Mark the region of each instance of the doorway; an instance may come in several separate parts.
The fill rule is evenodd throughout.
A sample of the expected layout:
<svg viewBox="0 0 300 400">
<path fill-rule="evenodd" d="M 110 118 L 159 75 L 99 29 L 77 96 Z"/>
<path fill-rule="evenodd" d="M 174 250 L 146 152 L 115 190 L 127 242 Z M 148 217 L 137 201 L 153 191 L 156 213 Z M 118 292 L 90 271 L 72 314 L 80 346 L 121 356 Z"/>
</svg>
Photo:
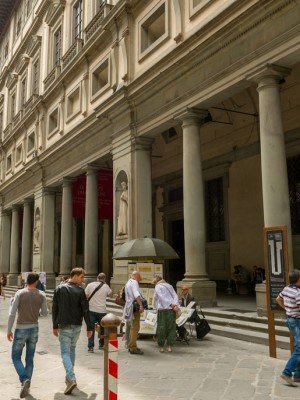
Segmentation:
<svg viewBox="0 0 300 400">
<path fill-rule="evenodd" d="M 168 275 L 167 279 L 172 286 L 176 287 L 176 283 L 184 278 L 185 270 L 185 259 L 184 236 L 184 222 L 182 218 L 178 220 L 170 221 L 169 224 L 169 239 L 170 237 L 169 243 L 174 249 L 180 257 L 179 259 L 171 260 L 169 262 Z"/>
</svg>

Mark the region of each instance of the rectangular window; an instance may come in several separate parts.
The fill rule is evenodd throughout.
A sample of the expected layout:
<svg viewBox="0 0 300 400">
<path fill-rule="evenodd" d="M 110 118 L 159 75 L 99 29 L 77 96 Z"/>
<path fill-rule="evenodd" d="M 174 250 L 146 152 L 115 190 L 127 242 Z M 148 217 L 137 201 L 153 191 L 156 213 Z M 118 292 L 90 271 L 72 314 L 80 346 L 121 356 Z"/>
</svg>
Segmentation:
<svg viewBox="0 0 300 400">
<path fill-rule="evenodd" d="M 22 160 L 23 156 L 22 145 L 19 145 L 16 150 L 16 164 L 20 163 Z"/>
<path fill-rule="evenodd" d="M 21 94 L 20 92 L 21 98 L 21 108 L 23 108 L 25 103 L 26 103 L 26 91 L 27 87 L 26 82 L 26 78 L 24 78 L 21 82 Z"/>
<path fill-rule="evenodd" d="M 51 133 L 58 128 L 58 116 L 59 116 L 58 112 L 58 108 L 57 108 L 49 115 L 49 119 L 48 130 L 49 134 Z"/>
<path fill-rule="evenodd" d="M 78 86 L 67 98 L 67 118 L 78 113 L 79 112 L 81 107 L 80 104 L 80 90 Z"/>
<path fill-rule="evenodd" d="M 74 36 L 74 40 L 83 38 L 82 37 L 82 0 L 79 0 L 75 5 L 73 9 L 73 24 Z"/>
<path fill-rule="evenodd" d="M 3 129 L 3 112 L 1 109 L 0 114 L 0 138 L 1 140 Z"/>
<path fill-rule="evenodd" d="M 142 23 L 141 28 L 141 52 L 143 52 L 155 43 L 162 37 L 163 37 L 166 32 L 166 7 L 164 2 L 146 21 Z"/>
<path fill-rule="evenodd" d="M 12 120 L 15 115 L 16 109 L 16 95 L 14 92 L 11 96 L 11 118 Z"/>
<path fill-rule="evenodd" d="M 287 161 L 288 177 L 289 187 L 289 191 L 290 207 L 291 215 L 292 235 L 300 235 L 300 156 L 296 156 L 288 159 Z"/>
<path fill-rule="evenodd" d="M 60 28 L 55 32 L 54 37 L 54 65 L 60 65 L 61 57 L 61 49 L 62 45 L 61 38 L 61 28 Z"/>
<path fill-rule="evenodd" d="M 35 146 L 35 135 L 33 131 L 27 138 L 27 153 L 29 153 L 34 150 Z"/>
<path fill-rule="evenodd" d="M 109 62 L 107 58 L 103 63 L 92 72 L 92 96 L 93 96 L 107 85 L 108 85 L 109 79 Z"/>
<path fill-rule="evenodd" d="M 224 206 L 223 181 L 222 177 L 205 182 L 205 187 L 206 225 L 207 242 L 214 242 L 225 241 L 225 229 Z"/>
<path fill-rule="evenodd" d="M 7 172 L 11 170 L 12 168 L 12 156 L 10 155 L 8 155 L 6 161 L 6 170 Z"/>
<path fill-rule="evenodd" d="M 32 79 L 32 93 L 34 94 L 38 94 L 39 92 L 39 61 L 38 59 L 34 62 L 33 66 Z"/>
</svg>

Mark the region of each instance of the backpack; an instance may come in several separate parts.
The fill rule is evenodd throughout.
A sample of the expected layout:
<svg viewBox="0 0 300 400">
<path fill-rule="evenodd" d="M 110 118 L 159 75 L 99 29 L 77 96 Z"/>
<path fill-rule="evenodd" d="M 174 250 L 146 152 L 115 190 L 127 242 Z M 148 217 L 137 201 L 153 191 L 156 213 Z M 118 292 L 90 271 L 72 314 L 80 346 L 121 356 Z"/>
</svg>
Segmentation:
<svg viewBox="0 0 300 400">
<path fill-rule="evenodd" d="M 124 307 L 124 306 L 126 302 L 125 290 L 125 286 L 123 286 L 117 293 L 116 300 L 115 298 L 115 303 L 120 306 Z"/>
</svg>

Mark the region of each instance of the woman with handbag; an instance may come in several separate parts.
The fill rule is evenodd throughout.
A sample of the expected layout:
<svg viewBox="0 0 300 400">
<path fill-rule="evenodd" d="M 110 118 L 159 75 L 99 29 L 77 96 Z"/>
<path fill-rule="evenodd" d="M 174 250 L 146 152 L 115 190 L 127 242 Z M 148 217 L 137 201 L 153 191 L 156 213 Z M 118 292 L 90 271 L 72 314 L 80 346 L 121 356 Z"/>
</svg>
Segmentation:
<svg viewBox="0 0 300 400">
<path fill-rule="evenodd" d="M 172 352 L 172 348 L 175 342 L 176 338 L 176 314 L 180 312 L 178 297 L 175 291 L 172 286 L 164 281 L 160 275 L 156 275 L 153 282 L 155 286 L 154 304 L 156 309 L 158 310 L 157 325 L 157 341 L 159 348 L 160 353 L 165 351 L 164 347 L 166 342 L 168 352 Z"/>
</svg>

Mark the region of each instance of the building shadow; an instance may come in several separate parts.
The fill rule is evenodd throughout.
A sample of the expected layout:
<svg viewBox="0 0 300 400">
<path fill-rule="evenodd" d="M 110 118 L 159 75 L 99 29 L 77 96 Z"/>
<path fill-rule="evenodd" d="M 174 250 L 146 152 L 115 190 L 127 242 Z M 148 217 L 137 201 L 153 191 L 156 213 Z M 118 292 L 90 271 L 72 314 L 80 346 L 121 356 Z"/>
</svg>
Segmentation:
<svg viewBox="0 0 300 400">
<path fill-rule="evenodd" d="M 75 389 L 72 393 L 73 397 L 74 397 L 79 400 L 95 400 L 97 396 L 97 393 L 88 394 L 81 390 L 77 389 Z M 53 400 L 66 400 L 66 395 L 63 393 L 55 393 Z"/>
</svg>

